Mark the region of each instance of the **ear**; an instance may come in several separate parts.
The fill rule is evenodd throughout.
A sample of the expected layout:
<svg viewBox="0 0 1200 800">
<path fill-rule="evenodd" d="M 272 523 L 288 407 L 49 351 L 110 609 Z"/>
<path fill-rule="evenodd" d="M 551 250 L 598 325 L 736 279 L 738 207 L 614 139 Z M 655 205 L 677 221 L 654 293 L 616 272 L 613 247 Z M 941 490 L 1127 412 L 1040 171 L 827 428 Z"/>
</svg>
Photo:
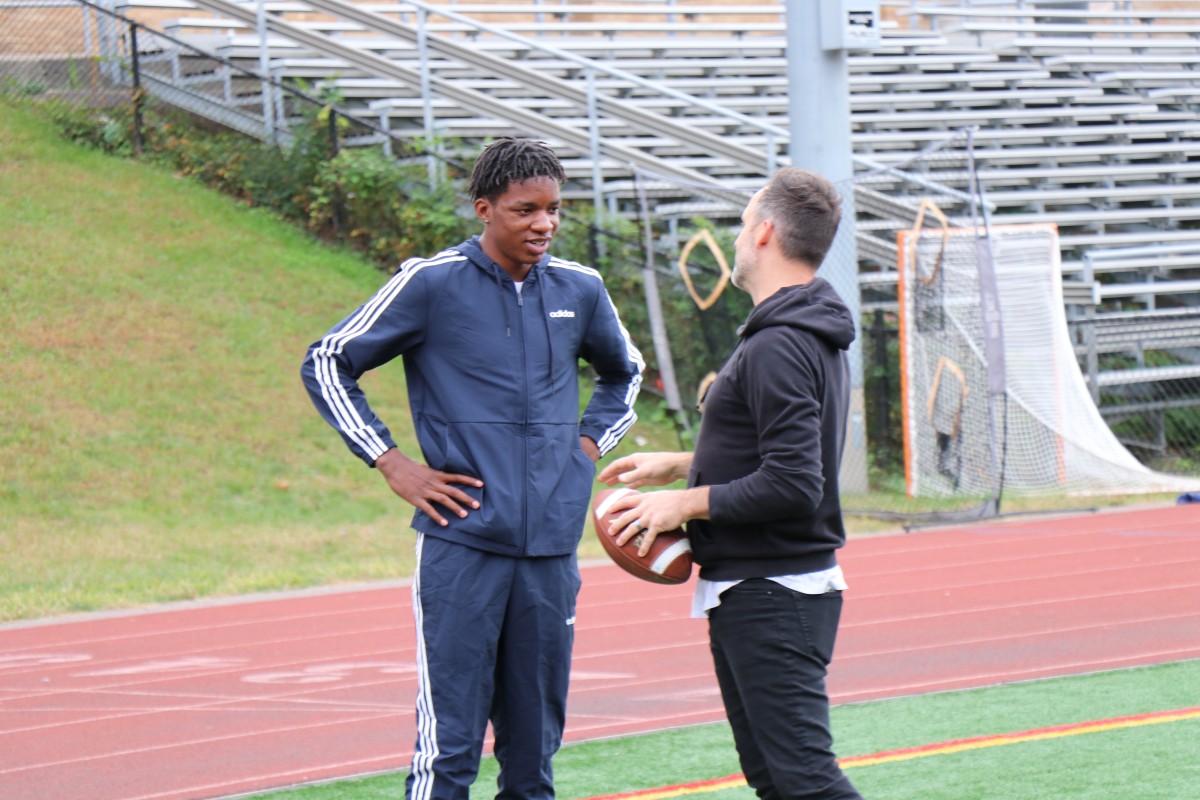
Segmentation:
<svg viewBox="0 0 1200 800">
<path fill-rule="evenodd" d="M 487 198 L 479 198 L 474 201 L 474 209 L 478 218 L 486 223 L 490 218 L 492 214 L 492 206 L 490 202 Z"/>
<path fill-rule="evenodd" d="M 756 247 L 763 247 L 767 244 L 774 233 L 774 226 L 772 220 L 762 220 L 755 226 L 753 242 Z"/>
</svg>

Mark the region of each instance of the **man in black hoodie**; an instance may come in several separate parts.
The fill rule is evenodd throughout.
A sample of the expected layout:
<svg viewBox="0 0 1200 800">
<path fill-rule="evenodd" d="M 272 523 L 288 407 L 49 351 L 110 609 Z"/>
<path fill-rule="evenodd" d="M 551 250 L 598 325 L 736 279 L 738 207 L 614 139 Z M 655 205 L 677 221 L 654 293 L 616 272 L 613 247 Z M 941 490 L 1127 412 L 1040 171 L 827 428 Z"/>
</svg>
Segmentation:
<svg viewBox="0 0 1200 800">
<path fill-rule="evenodd" d="M 663 485 L 687 477 L 687 489 L 631 494 L 615 503 L 613 530 L 620 544 L 644 531 L 643 554 L 657 534 L 685 523 L 699 570 L 693 616 L 707 617 L 716 674 L 746 781 L 765 800 L 855 800 L 861 797 L 839 767 L 833 752 L 825 678 L 836 638 L 845 584 L 835 553 L 846 542 L 837 485 L 850 391 L 846 351 L 855 336 L 852 315 L 829 283 L 815 275 L 832 242 L 840 219 L 840 196 L 826 179 L 798 168 L 784 168 L 748 202 L 735 246 L 734 285 L 750 294 L 755 305 L 740 333 L 740 341 L 703 398 L 701 425 L 694 453 L 639 453 L 616 460 L 598 475 L 607 485 Z"/>
</svg>

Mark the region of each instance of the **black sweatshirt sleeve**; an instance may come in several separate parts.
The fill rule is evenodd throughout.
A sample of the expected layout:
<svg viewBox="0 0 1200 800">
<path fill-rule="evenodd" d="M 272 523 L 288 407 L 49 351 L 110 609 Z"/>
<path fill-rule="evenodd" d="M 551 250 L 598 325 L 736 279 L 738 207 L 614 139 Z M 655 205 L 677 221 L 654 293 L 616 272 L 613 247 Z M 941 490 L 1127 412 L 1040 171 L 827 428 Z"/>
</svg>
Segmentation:
<svg viewBox="0 0 1200 800">
<path fill-rule="evenodd" d="M 821 432 L 822 360 L 811 351 L 812 340 L 785 326 L 762 330 L 747 341 L 745 351 L 738 365 L 738 378 L 758 436 L 760 465 L 752 474 L 710 488 L 710 517 L 714 522 L 735 524 L 767 521 L 810 514 L 820 505 L 823 494 Z"/>
</svg>

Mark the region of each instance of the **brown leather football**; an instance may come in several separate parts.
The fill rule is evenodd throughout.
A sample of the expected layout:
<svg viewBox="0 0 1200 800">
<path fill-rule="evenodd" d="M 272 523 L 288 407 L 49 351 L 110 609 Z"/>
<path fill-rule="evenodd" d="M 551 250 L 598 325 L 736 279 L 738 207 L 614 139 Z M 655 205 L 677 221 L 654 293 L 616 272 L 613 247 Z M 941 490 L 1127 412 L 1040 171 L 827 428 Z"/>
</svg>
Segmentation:
<svg viewBox="0 0 1200 800">
<path fill-rule="evenodd" d="M 642 534 L 636 535 L 622 546 L 618 546 L 610 526 L 616 515 L 610 513 L 609 509 L 618 498 L 636 490 L 625 488 L 612 488 L 599 491 L 593 499 L 593 517 L 596 533 L 605 550 L 614 562 L 628 573 L 646 581 L 665 584 L 677 584 L 685 582 L 690 578 L 692 567 L 690 542 L 683 528 L 658 533 L 645 557 L 638 557 L 638 549 L 642 541 Z"/>
</svg>

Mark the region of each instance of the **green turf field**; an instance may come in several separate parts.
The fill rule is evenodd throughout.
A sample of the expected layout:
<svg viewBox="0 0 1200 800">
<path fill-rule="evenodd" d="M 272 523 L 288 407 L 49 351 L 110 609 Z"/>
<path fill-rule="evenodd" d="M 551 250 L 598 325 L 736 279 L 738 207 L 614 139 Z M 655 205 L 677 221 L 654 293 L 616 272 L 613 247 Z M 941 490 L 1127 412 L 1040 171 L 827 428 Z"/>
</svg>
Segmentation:
<svg viewBox="0 0 1200 800">
<path fill-rule="evenodd" d="M 847 767 L 847 773 L 867 800 L 1184 800 L 1200 796 L 1200 764 L 1195 755 L 1200 732 L 1200 660 L 1173 664 L 834 707 L 833 723 L 839 757 L 851 765 L 857 757 L 984 737 L 969 749 L 947 752 L 938 749 L 873 765 Z M 717 724 L 567 746 L 558 755 L 555 768 L 558 797 L 573 799 L 641 791 L 654 798 L 698 795 L 713 800 L 750 800 L 755 794 L 744 785 L 712 791 L 697 783 L 738 775 L 739 770 L 726 724 Z M 392 800 L 403 795 L 403 772 L 259 795 L 258 800 Z M 488 758 L 471 793 L 478 800 L 495 796 L 496 763 Z M 1128 720 L 1122 725 L 1079 725 L 1184 709 L 1193 712 L 1180 718 Z M 1042 731 L 1038 736 L 999 738 L 1029 731 Z M 1071 725 L 1050 735 L 1044 729 Z"/>
</svg>

